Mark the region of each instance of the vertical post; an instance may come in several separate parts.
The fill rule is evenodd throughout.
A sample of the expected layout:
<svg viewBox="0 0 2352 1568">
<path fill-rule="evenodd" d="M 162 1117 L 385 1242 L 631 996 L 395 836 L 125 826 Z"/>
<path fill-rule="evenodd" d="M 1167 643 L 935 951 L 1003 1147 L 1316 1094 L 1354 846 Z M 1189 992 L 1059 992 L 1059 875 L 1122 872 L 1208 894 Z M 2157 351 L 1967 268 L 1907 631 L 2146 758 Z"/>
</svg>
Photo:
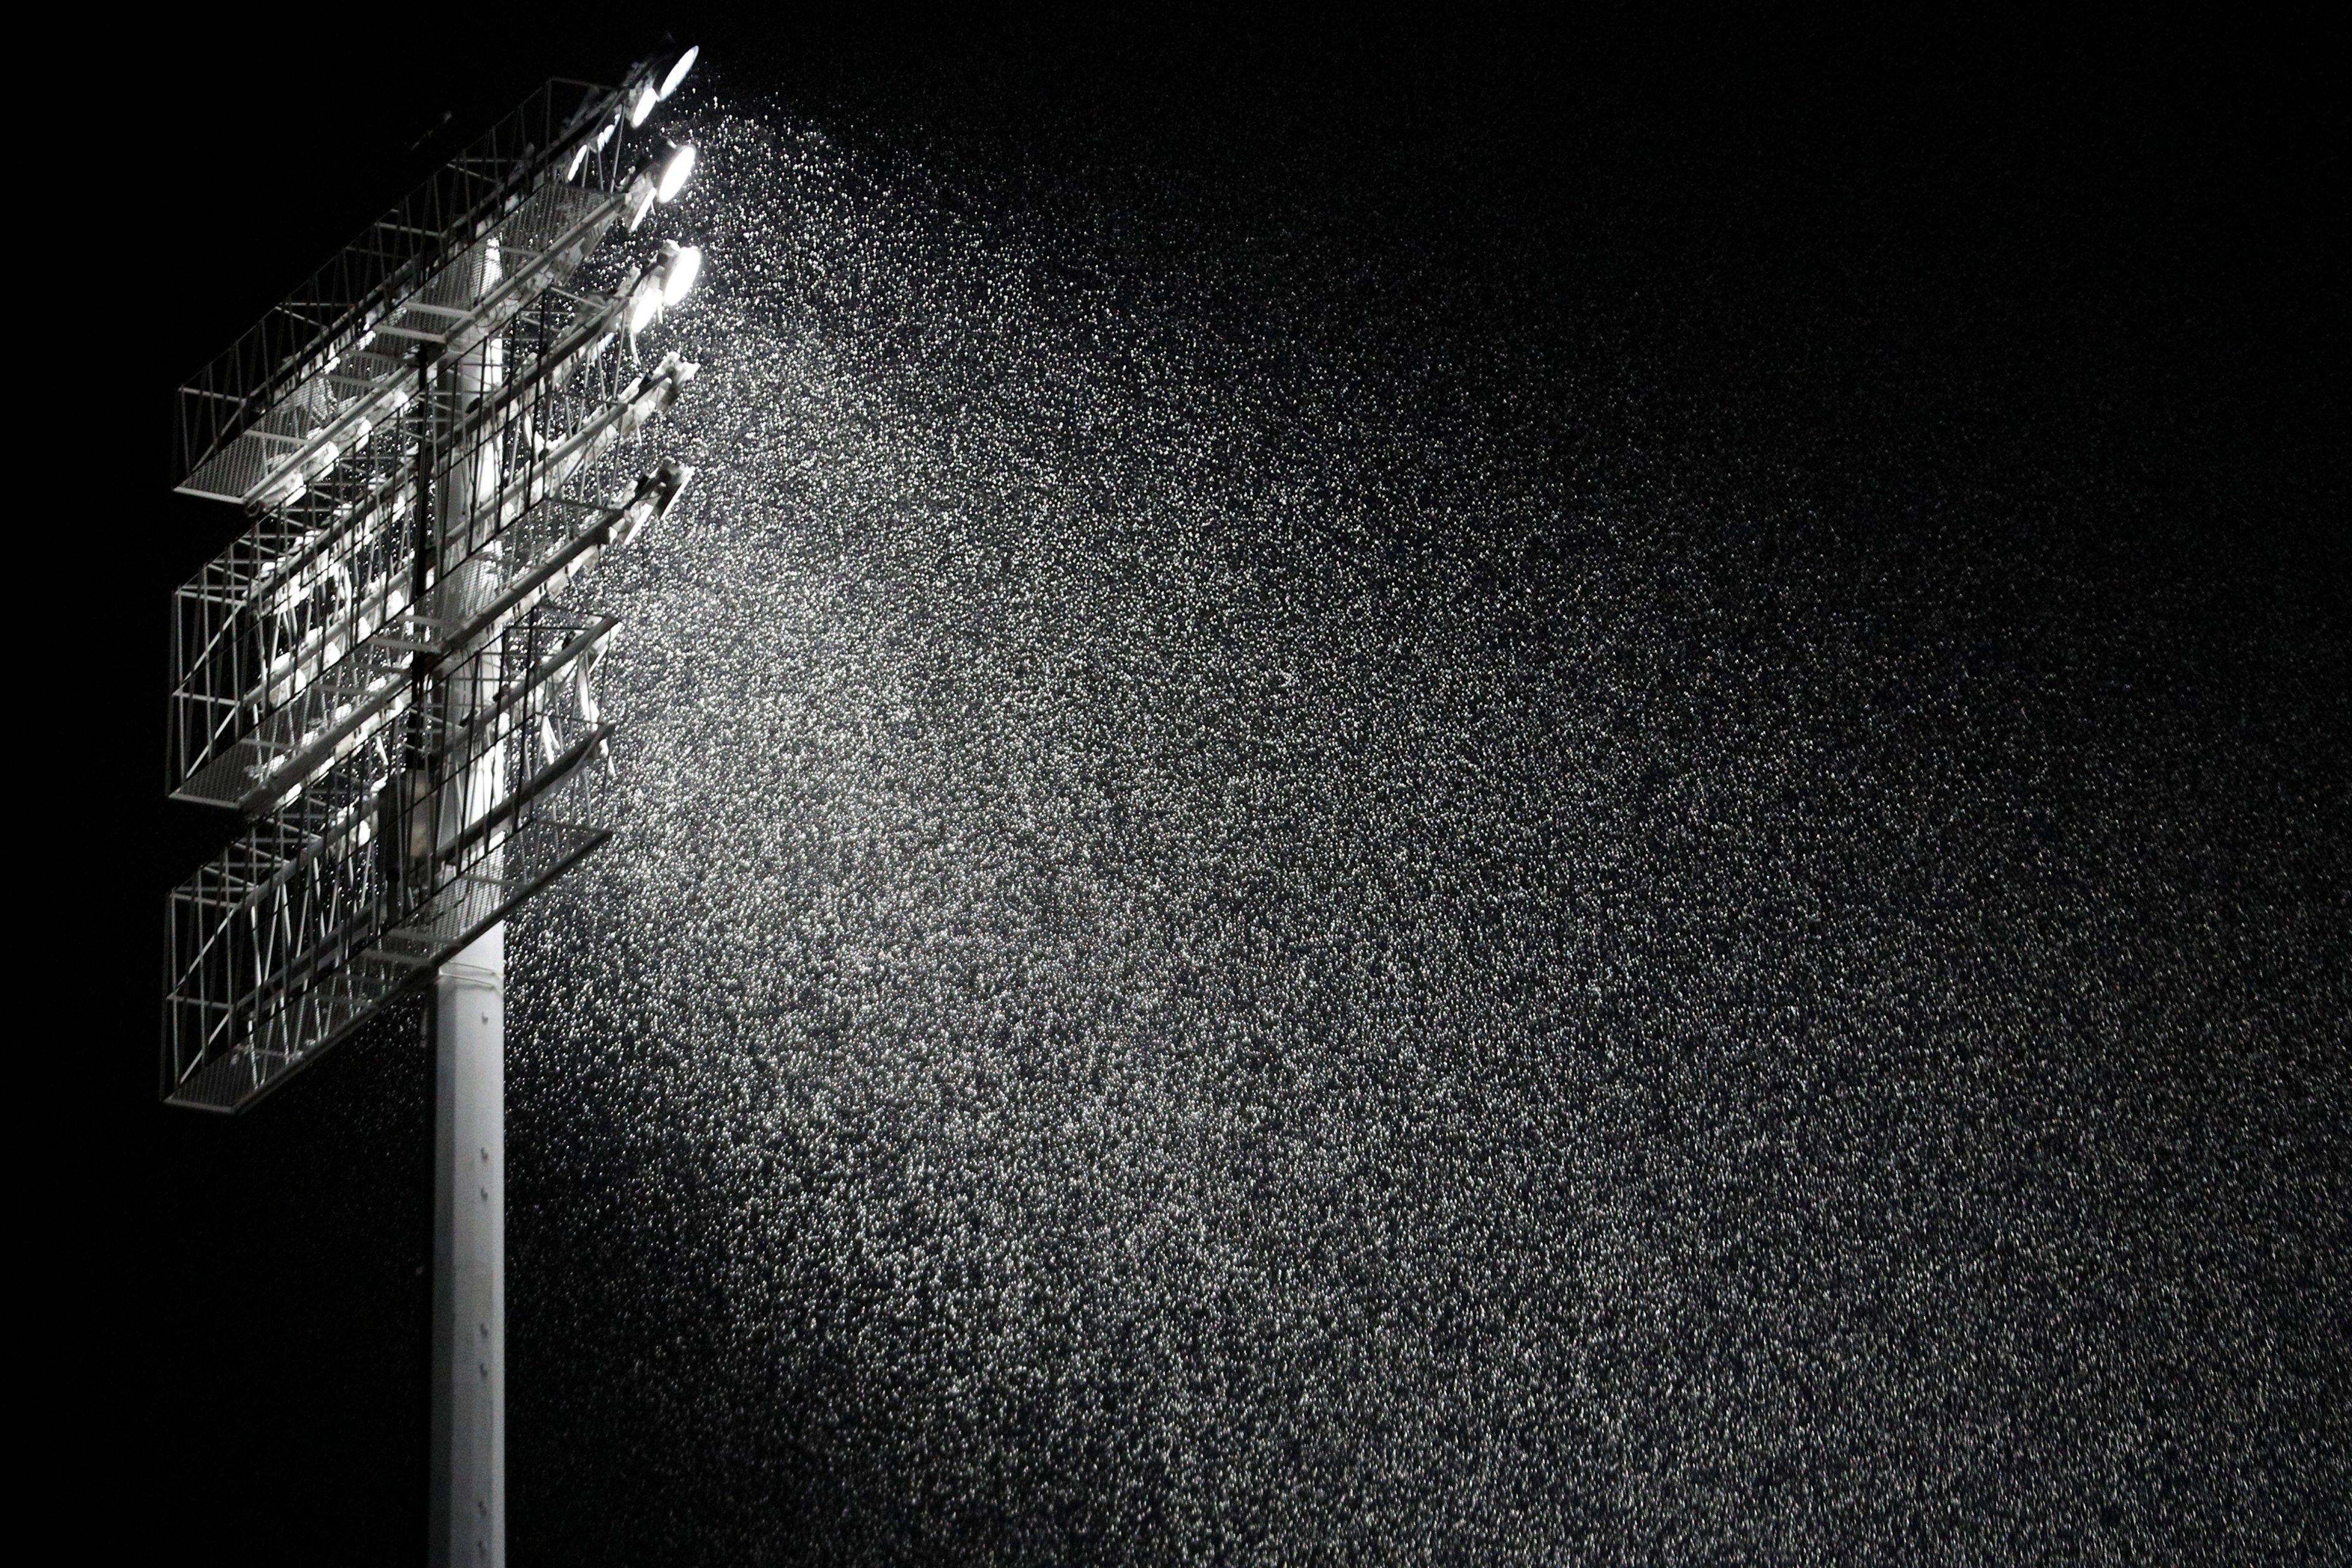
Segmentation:
<svg viewBox="0 0 2352 1568">
<path fill-rule="evenodd" d="M 505 1382 L 503 1127 L 503 923 L 499 924 L 444 964 L 437 982 L 434 1025 L 436 1191 L 431 1524 L 432 1568 L 505 1568 Z"/>
<path fill-rule="evenodd" d="M 503 1061 L 504 927 L 501 922 L 444 963 L 437 979 L 435 1017 L 436 1158 L 433 1466 L 430 1510 L 431 1568 L 503 1568 L 506 1563 Z M 467 417 L 503 380 L 503 342 L 495 337 L 453 361 L 447 379 L 447 422 L 454 437 L 446 482 L 432 522 L 434 613 L 444 628 L 459 624 L 494 599 L 499 585 L 496 544 L 480 537 L 499 491 L 501 435 L 495 429 L 467 430 Z M 495 803 L 507 759 L 503 743 L 467 764 L 465 731 L 496 699 L 498 654 L 495 642 L 475 657 L 458 660 L 447 677 L 441 753 L 450 763 L 439 784 L 439 838 L 450 843 Z M 496 236 L 480 243 L 473 295 L 478 300 L 496 286 L 502 266 Z M 496 878 L 501 854 L 494 847 L 477 863 L 481 873 Z"/>
</svg>

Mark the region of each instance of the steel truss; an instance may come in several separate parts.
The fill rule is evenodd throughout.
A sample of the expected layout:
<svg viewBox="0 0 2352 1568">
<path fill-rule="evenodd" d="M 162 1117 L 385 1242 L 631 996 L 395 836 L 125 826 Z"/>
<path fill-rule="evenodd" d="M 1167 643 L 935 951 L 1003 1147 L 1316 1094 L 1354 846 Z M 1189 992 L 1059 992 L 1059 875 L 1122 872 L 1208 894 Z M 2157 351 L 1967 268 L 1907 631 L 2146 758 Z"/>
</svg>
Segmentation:
<svg viewBox="0 0 2352 1568">
<path fill-rule="evenodd" d="M 615 623 L 565 615 L 549 602 L 566 584 L 672 507 L 693 471 L 667 459 L 631 477 L 623 448 L 673 404 L 697 368 L 672 353 L 647 365 L 637 341 L 677 247 L 632 245 L 672 148 L 630 124 L 648 68 L 617 89 L 555 82 L 434 177 L 181 394 L 181 490 L 243 505 L 252 526 L 175 595 L 170 781 L 175 797 L 239 810 L 249 828 L 171 895 L 163 1072 L 165 1099 L 195 1109 L 241 1110 L 610 837 L 553 814 L 553 796 L 608 742 L 590 680 Z"/>
</svg>

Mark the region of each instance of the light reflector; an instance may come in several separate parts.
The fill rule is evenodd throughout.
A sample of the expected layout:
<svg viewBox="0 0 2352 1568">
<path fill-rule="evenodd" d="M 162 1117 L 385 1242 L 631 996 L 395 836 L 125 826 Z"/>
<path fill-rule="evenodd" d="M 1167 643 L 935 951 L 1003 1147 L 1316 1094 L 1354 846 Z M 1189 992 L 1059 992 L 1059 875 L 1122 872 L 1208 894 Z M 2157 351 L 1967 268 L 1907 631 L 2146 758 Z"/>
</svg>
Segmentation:
<svg viewBox="0 0 2352 1568">
<path fill-rule="evenodd" d="M 661 297 L 665 306 L 676 306 L 692 288 L 698 278 L 703 256 L 698 247 L 683 247 L 670 261 L 665 272 Z"/>
<path fill-rule="evenodd" d="M 694 172 L 697 155 L 695 147 L 690 142 L 677 149 L 666 164 L 660 176 L 656 195 L 658 201 L 665 204 L 672 200 Z"/>
<path fill-rule="evenodd" d="M 628 331 L 633 334 L 643 331 L 656 317 L 664 302 L 664 290 L 650 278 L 640 287 L 631 303 L 627 321 Z"/>
</svg>

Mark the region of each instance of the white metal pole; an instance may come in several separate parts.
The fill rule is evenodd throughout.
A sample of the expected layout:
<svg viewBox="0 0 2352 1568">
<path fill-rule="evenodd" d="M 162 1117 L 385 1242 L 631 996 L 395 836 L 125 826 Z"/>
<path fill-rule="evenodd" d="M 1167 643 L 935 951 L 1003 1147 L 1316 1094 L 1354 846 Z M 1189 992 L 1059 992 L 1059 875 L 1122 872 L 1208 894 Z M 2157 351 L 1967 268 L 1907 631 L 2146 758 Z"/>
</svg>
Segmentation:
<svg viewBox="0 0 2352 1568">
<path fill-rule="evenodd" d="M 435 1023 L 436 1163 L 432 1521 L 433 1568 L 505 1568 L 505 1380 L 503 1126 L 503 1021 L 504 926 L 501 922 L 443 965 L 438 980 Z"/>
<path fill-rule="evenodd" d="M 430 1562 L 434 1568 L 503 1568 L 506 1561 L 503 1059 L 504 925 L 500 922 L 444 964 L 438 977 L 435 1022 L 436 1157 L 433 1457 Z M 499 481 L 495 438 L 457 455 L 437 512 L 445 561 L 458 553 L 484 509 L 495 505 Z M 442 832 L 454 837 L 493 804 L 504 767 L 502 745 L 443 784 Z M 496 542 L 442 577 L 436 598 L 444 623 L 460 622 L 488 604 L 499 590 Z M 469 405 L 503 382 L 503 342 L 495 337 L 452 365 L 452 425 L 462 423 Z M 492 703 L 496 679 L 488 654 L 457 678 L 448 698 L 451 742 L 460 722 Z M 488 293 L 501 274 L 496 237 L 481 247 L 477 297 Z M 503 856 L 494 847 L 478 864 L 478 873 L 495 879 Z"/>
</svg>

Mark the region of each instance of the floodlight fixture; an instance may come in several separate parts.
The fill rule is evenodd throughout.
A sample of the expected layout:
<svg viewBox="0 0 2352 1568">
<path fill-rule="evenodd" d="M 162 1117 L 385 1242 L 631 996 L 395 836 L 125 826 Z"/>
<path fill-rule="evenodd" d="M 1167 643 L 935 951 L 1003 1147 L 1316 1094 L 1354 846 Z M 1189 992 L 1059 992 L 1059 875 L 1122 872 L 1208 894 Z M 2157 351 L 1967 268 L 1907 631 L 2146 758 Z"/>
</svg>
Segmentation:
<svg viewBox="0 0 2352 1568">
<path fill-rule="evenodd" d="M 697 157 L 696 149 L 691 142 L 677 148 L 665 165 L 659 178 L 656 193 L 657 201 L 666 204 L 675 198 L 693 173 Z"/>
<path fill-rule="evenodd" d="M 698 279 L 702 260 L 702 254 L 698 247 L 682 247 L 670 260 L 663 274 L 662 299 L 665 307 L 674 307 L 690 291 Z"/>
<path fill-rule="evenodd" d="M 659 275 L 649 274 L 639 284 L 630 305 L 627 320 L 627 330 L 633 336 L 645 331 L 658 317 L 665 301 L 665 290 Z"/>
<path fill-rule="evenodd" d="M 627 238 L 692 175 L 695 149 L 633 135 L 677 89 L 699 52 L 689 48 L 663 72 L 647 58 L 613 86 L 552 82 L 436 174 L 180 391 L 175 488 L 243 509 L 247 530 L 174 595 L 171 787 L 175 796 L 238 812 L 244 831 L 170 896 L 162 1090 L 171 1104 L 231 1112 L 249 1106 L 404 994 L 433 991 L 436 1136 L 432 1554 L 436 1563 L 504 1561 L 503 922 L 509 913 L 608 839 L 609 830 L 556 816 L 557 798 L 612 735 L 591 680 L 616 623 L 563 609 L 558 595 L 608 552 L 671 511 L 694 470 L 671 459 L 630 479 L 612 460 L 675 402 L 698 368 L 673 352 L 644 369 L 634 339 L 696 286 L 699 249 Z"/>
<path fill-rule="evenodd" d="M 657 187 L 654 174 L 649 171 L 639 175 L 626 193 L 626 228 L 633 233 L 636 231 L 656 204 Z"/>
</svg>

